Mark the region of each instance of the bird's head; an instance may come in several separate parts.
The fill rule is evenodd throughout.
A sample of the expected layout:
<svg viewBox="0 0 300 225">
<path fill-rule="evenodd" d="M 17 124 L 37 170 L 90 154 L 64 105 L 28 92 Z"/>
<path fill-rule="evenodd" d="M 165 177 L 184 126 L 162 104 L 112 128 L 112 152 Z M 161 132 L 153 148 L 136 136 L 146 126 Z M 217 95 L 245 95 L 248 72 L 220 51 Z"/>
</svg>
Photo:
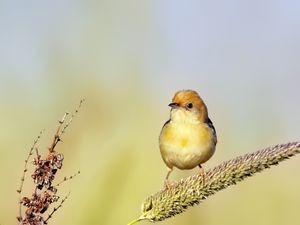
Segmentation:
<svg viewBox="0 0 300 225">
<path fill-rule="evenodd" d="M 197 123 L 202 122 L 206 122 L 208 118 L 208 114 L 206 105 L 205 104 L 197 92 L 192 90 L 181 90 L 176 93 L 173 98 L 171 103 L 169 105 L 171 108 L 171 120 L 173 121 L 190 122 Z"/>
</svg>

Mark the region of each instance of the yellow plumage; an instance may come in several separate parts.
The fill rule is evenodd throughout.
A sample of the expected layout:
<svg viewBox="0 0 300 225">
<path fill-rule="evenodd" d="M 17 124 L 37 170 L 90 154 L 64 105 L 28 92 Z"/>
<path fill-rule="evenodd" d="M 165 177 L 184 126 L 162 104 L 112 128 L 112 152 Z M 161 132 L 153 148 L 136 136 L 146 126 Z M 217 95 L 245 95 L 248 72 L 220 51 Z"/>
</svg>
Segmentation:
<svg viewBox="0 0 300 225">
<path fill-rule="evenodd" d="M 161 156 L 169 169 L 166 179 L 166 185 L 168 188 L 168 177 L 174 166 L 180 169 L 191 169 L 197 166 L 201 168 L 201 164 L 210 159 L 214 153 L 217 141 L 216 133 L 212 123 L 208 116 L 207 108 L 203 101 L 197 93 L 197 92 L 190 90 L 184 90 L 176 93 L 170 105 L 172 108 L 170 114 L 170 120 L 163 126 L 159 140 Z"/>
<path fill-rule="evenodd" d="M 169 168 L 171 168 L 174 166 L 180 169 L 191 169 L 205 162 L 213 155 L 215 148 L 215 144 L 213 141 L 213 134 L 210 128 L 206 124 L 202 123 L 196 123 L 196 124 L 185 122 L 175 122 L 171 121 L 165 125 L 160 136 L 160 148 L 163 159 Z"/>
</svg>

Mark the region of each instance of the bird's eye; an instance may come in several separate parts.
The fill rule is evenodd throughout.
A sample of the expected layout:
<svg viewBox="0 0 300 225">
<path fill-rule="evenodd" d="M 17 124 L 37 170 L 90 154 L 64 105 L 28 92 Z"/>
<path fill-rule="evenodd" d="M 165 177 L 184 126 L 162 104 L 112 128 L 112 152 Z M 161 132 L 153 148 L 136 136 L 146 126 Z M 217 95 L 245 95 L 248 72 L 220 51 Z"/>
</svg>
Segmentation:
<svg viewBox="0 0 300 225">
<path fill-rule="evenodd" d="M 191 103 L 189 103 L 185 106 L 190 109 L 193 108 L 193 104 Z"/>
</svg>

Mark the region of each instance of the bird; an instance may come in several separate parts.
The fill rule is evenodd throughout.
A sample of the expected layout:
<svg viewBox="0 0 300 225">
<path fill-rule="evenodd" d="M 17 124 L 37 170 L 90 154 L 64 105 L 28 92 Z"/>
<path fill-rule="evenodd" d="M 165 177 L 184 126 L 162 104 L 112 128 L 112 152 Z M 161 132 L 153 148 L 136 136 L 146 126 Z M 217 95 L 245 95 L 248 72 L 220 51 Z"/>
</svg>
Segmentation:
<svg viewBox="0 0 300 225">
<path fill-rule="evenodd" d="M 216 131 L 212 122 L 208 116 L 207 106 L 197 92 L 193 90 L 181 90 L 176 92 L 169 106 L 171 107 L 169 120 L 163 125 L 159 138 L 159 147 L 162 158 L 168 169 L 168 170 L 164 183 L 164 188 L 170 188 L 173 184 L 169 181 L 169 177 L 174 167 L 183 170 L 187 170 L 192 169 L 198 166 L 199 168 L 199 174 L 205 178 L 205 172 L 202 166 L 202 164 L 209 160 L 215 152 L 217 141 L 217 136 Z"/>
</svg>

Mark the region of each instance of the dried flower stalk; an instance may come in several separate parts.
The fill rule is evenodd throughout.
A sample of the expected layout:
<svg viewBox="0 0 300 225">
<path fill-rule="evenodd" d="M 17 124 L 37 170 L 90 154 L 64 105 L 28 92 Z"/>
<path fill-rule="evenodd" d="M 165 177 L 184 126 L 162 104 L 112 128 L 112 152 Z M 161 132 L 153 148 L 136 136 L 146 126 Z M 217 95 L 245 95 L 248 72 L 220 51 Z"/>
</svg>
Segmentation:
<svg viewBox="0 0 300 225">
<path fill-rule="evenodd" d="M 63 204 L 67 199 L 69 195 L 62 199 L 59 205 L 53 208 L 52 212 L 45 219 L 45 212 L 47 212 L 52 204 L 58 202 L 60 197 L 57 194 L 59 186 L 64 182 L 73 178 L 80 173 L 79 171 L 74 175 L 64 178 L 64 180 L 55 185 L 53 183 L 56 177 L 58 170 L 62 169 L 64 156 L 56 151 L 57 144 L 62 141 L 62 136 L 71 123 L 75 115 L 76 115 L 84 100 L 81 100 L 79 105 L 75 112 L 68 118 L 69 113 L 65 113 L 63 117 L 60 121 L 52 142 L 48 150 L 47 155 L 43 156 L 39 154 L 39 150 L 37 146 L 37 143 L 41 136 L 41 134 L 37 137 L 32 146 L 26 159 L 19 189 L 17 191 L 19 194 L 19 214 L 17 218 L 20 225 L 37 225 L 48 224 L 49 220 L 58 209 L 62 207 Z M 33 160 L 34 170 L 31 176 L 35 185 L 33 192 L 30 196 L 26 197 L 22 196 L 23 186 L 29 160 L 33 154 L 34 149 L 36 154 L 35 158 Z M 23 207 L 23 213 L 21 212 Z"/>
<path fill-rule="evenodd" d="M 153 222 L 161 221 L 181 213 L 185 211 L 189 207 L 197 204 L 219 191 L 237 183 L 254 174 L 279 163 L 280 162 L 291 157 L 300 152 L 300 142 L 293 142 L 274 146 L 252 153 L 243 155 L 231 160 L 222 163 L 214 168 L 207 171 L 206 174 L 205 179 L 199 175 L 194 175 L 180 181 L 174 186 L 169 189 L 160 191 L 157 193 L 147 198 L 142 204 L 142 215 L 137 219 L 129 224 L 133 224 L 141 220 L 147 220 Z"/>
</svg>

